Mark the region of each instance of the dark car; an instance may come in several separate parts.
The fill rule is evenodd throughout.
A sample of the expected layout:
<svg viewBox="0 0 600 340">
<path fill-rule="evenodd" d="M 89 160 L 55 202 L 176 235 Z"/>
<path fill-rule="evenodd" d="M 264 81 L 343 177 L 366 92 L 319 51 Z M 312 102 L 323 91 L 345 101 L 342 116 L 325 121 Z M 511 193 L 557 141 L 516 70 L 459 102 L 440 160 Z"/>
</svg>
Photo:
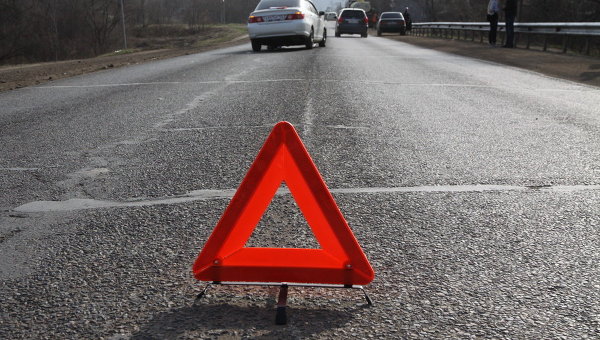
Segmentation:
<svg viewBox="0 0 600 340">
<path fill-rule="evenodd" d="M 401 33 L 399 35 L 406 35 L 406 23 L 402 13 L 400 12 L 383 12 L 380 17 L 377 23 L 376 28 L 377 32 L 377 36 L 381 36 L 385 32 Z"/>
<path fill-rule="evenodd" d="M 339 38 L 341 34 L 359 34 L 363 37 L 366 38 L 368 35 L 367 31 L 368 27 L 368 18 L 366 13 L 363 9 L 355 8 L 345 8 L 340 11 L 336 25 L 335 36 Z"/>
</svg>

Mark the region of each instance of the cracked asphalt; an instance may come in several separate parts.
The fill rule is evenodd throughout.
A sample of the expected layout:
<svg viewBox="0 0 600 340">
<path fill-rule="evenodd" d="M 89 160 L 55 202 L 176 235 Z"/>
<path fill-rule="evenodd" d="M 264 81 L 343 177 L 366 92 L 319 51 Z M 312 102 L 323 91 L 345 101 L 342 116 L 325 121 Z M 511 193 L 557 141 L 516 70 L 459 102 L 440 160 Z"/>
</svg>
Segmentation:
<svg viewBox="0 0 600 340">
<path fill-rule="evenodd" d="M 330 37 L 326 47 L 309 50 L 290 48 L 252 54 L 249 44 L 74 77 L 0 94 L 0 339 L 92 338 L 96 339 L 387 338 L 599 339 L 600 331 L 600 89 L 512 67 L 436 51 L 384 38 Z M 277 288 L 214 286 L 198 304 L 192 301 L 204 286 L 191 275 L 192 264 L 274 124 L 284 120 L 294 124 L 375 271 L 376 279 L 365 288 L 375 305 L 368 307 L 360 290 L 290 288 L 287 326 L 274 325 Z M 291 195 L 277 195 L 249 241 L 248 246 L 311 247 L 318 246 Z M 61 211 L 52 211 L 50 201 L 63 204 Z"/>
</svg>

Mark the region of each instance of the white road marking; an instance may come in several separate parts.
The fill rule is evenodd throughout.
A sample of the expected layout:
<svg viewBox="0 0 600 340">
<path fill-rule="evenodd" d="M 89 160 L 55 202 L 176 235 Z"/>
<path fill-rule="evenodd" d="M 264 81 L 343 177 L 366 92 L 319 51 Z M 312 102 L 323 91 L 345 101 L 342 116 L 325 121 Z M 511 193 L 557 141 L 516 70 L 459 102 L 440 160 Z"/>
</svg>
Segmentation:
<svg viewBox="0 0 600 340">
<path fill-rule="evenodd" d="M 41 170 L 38 168 L 31 168 L 13 167 L 9 168 L 3 167 L 4 168 L 0 168 L 0 171 L 36 171 Z"/>
<path fill-rule="evenodd" d="M 514 87 L 509 87 L 497 85 L 477 84 L 451 83 L 411 83 L 392 81 L 346 80 L 328 79 L 313 79 L 292 78 L 288 79 L 274 79 L 252 80 L 219 80 L 207 81 L 185 82 L 151 82 L 103 84 L 75 85 L 64 85 L 42 86 L 28 87 L 25 89 L 62 89 L 85 88 L 119 87 L 134 86 L 182 85 L 219 85 L 272 83 L 287 82 L 309 82 L 358 84 L 385 85 L 398 85 L 408 87 L 431 87 L 454 88 L 471 88 L 514 89 Z M 523 88 L 530 91 L 541 92 L 598 92 L 598 89 L 586 86 L 578 85 L 574 85 L 570 88 L 557 89 L 555 88 Z"/>
<path fill-rule="evenodd" d="M 324 127 L 334 129 L 351 129 L 349 130 L 356 129 L 371 129 L 370 127 L 362 126 L 355 126 L 337 125 L 327 125 Z"/>
<path fill-rule="evenodd" d="M 260 83 L 283 82 L 289 82 L 313 80 L 318 81 L 318 79 L 269 79 L 265 80 L 220 80 L 206 81 L 184 82 L 148 82 L 126 83 L 104 84 L 75 85 L 62 85 L 42 86 L 28 87 L 28 89 L 60 89 L 83 88 L 113 87 L 138 86 L 172 85 L 185 85 L 220 84 L 252 83 Z"/>
<path fill-rule="evenodd" d="M 226 126 L 228 125 L 220 126 L 194 127 L 192 128 L 164 128 L 160 131 L 167 132 L 183 132 L 196 131 L 217 130 L 240 129 L 258 129 L 267 128 L 271 129 L 277 122 L 261 125 L 238 125 Z M 373 128 L 364 126 L 357 126 L 335 125 L 325 125 L 322 127 L 331 129 L 354 130 L 368 130 Z M 310 124 L 314 126 L 314 124 L 310 123 L 302 123 L 300 124 L 294 124 L 295 128 L 305 127 L 305 125 Z"/>
<path fill-rule="evenodd" d="M 30 213 L 76 211 L 74 210 L 109 208 L 128 207 L 135 207 L 176 204 L 219 199 L 230 199 L 235 194 L 236 189 L 226 189 L 222 190 L 200 190 L 192 191 L 182 196 L 150 200 L 111 201 L 88 199 L 72 199 L 64 201 L 37 201 L 28 203 L 15 208 L 14 211 Z M 453 185 L 448 186 L 425 186 L 401 187 L 344 188 L 330 189 L 332 194 L 376 194 L 399 193 L 413 193 L 417 192 L 428 193 L 460 193 L 505 192 L 576 192 L 600 190 L 600 185 L 544 186 L 485 185 Z M 276 195 L 284 195 L 289 194 L 289 189 L 279 189 Z"/>
<path fill-rule="evenodd" d="M 28 89 L 61 89 L 84 88 L 114 87 L 137 86 L 173 85 L 200 85 L 223 84 L 245 84 L 266 83 L 289 82 L 316 82 L 339 83 L 377 84 L 388 85 L 421 86 L 446 87 L 471 87 L 494 88 L 498 86 L 479 84 L 464 84 L 442 83 L 411 83 L 391 81 L 347 80 L 317 79 L 301 79 L 277 79 L 255 80 L 223 80 L 207 81 L 185 82 L 157 82 L 113 84 L 101 84 L 79 85 L 62 85 L 44 86 L 28 87 Z"/>
<path fill-rule="evenodd" d="M 312 96 L 309 96 L 307 100 L 306 105 L 304 111 L 303 118 L 304 128 L 302 132 L 302 135 L 305 140 L 310 136 L 312 130 L 312 126 L 314 118 L 313 113 L 313 101 Z"/>
<path fill-rule="evenodd" d="M 195 127 L 193 128 L 164 128 L 160 131 L 171 132 L 179 132 L 196 131 L 217 130 L 240 129 L 268 128 L 272 128 L 276 123 L 260 125 L 249 125 L 241 126 L 243 125 L 221 126 Z"/>
</svg>

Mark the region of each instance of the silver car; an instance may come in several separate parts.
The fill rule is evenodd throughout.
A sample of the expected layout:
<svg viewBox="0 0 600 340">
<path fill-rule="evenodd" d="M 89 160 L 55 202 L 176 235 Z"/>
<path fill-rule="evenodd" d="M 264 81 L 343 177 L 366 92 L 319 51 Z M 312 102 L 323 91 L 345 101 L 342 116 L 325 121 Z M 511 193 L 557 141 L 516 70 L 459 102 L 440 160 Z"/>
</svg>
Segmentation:
<svg viewBox="0 0 600 340">
<path fill-rule="evenodd" d="M 250 15 L 248 21 L 248 30 L 253 51 L 257 52 L 261 50 L 262 45 L 266 45 L 270 49 L 274 49 L 280 46 L 303 45 L 308 49 L 313 48 L 315 42 L 319 43 L 319 46 L 324 47 L 326 43 L 327 35 L 324 20 L 324 12 L 319 12 L 313 3 L 308 0 L 261 0 L 254 11 Z"/>
</svg>

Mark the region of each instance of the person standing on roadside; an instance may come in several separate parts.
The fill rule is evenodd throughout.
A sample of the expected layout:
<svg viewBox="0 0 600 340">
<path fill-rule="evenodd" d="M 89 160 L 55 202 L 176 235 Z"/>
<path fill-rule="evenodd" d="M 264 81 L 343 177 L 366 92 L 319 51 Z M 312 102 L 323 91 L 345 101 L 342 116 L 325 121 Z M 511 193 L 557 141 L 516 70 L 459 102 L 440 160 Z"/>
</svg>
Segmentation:
<svg viewBox="0 0 600 340">
<path fill-rule="evenodd" d="M 487 18 L 490 23 L 489 39 L 489 43 L 492 47 L 496 45 L 497 30 L 499 14 L 499 10 L 498 0 L 490 0 L 488 5 L 487 14 Z"/>
<path fill-rule="evenodd" d="M 517 0 L 506 0 L 504 9 L 505 13 L 506 37 L 506 44 L 502 47 L 509 48 L 514 48 L 514 24 L 517 13 Z"/>
<path fill-rule="evenodd" d="M 409 12 L 409 8 L 407 6 L 403 14 L 403 18 L 404 16 L 406 26 L 406 30 L 409 31 L 412 29 L 412 21 L 411 16 Z"/>
</svg>

